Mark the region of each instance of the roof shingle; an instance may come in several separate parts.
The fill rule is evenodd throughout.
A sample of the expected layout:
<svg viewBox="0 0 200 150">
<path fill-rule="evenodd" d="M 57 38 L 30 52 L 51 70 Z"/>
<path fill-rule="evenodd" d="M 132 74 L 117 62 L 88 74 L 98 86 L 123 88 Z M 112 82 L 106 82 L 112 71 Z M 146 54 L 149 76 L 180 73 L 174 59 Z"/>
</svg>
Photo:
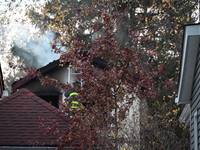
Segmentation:
<svg viewBox="0 0 200 150">
<path fill-rule="evenodd" d="M 70 118 L 66 118 L 65 116 L 61 116 L 58 112 L 58 109 L 53 106 L 35 95 L 26 89 L 21 89 L 16 92 L 0 101 L 0 146 L 30 146 L 31 142 L 35 141 L 38 145 L 49 146 L 53 146 L 57 145 L 55 137 L 44 135 L 41 131 L 39 124 L 39 117 L 43 118 L 47 121 L 55 120 L 58 124 L 60 129 L 66 129 L 70 122 Z"/>
</svg>

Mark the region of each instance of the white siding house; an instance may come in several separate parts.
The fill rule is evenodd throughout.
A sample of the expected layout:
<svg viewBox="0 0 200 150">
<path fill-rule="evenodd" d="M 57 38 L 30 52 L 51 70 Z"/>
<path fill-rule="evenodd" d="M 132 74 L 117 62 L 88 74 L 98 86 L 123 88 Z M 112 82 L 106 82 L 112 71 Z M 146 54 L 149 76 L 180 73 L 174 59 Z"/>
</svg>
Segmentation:
<svg viewBox="0 0 200 150">
<path fill-rule="evenodd" d="M 195 24 L 193 25 L 189 25 L 185 26 L 182 54 L 181 67 L 180 77 L 179 81 L 178 96 L 175 100 L 175 102 L 181 104 L 185 104 L 185 106 L 179 119 L 182 123 L 184 123 L 189 126 L 190 124 L 190 132 L 191 130 L 190 136 L 191 150 L 199 150 L 200 148 L 200 24 Z"/>
</svg>

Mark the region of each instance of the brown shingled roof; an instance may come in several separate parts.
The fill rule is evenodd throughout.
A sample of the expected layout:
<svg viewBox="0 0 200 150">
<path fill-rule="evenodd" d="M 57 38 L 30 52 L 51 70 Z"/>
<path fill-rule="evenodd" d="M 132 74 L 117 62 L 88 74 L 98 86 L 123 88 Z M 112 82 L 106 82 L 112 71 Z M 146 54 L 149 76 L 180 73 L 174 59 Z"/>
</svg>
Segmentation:
<svg viewBox="0 0 200 150">
<path fill-rule="evenodd" d="M 39 125 L 39 117 L 44 118 L 48 121 L 55 120 L 58 124 L 61 129 L 65 129 L 68 127 L 70 119 L 60 115 L 59 116 L 58 109 L 53 106 L 35 95 L 26 89 L 21 89 L 16 92 L 0 101 L 0 146 L 30 146 L 30 141 L 36 141 L 38 145 L 49 146 L 56 146 L 56 140 L 53 136 L 45 135 L 41 132 Z"/>
</svg>

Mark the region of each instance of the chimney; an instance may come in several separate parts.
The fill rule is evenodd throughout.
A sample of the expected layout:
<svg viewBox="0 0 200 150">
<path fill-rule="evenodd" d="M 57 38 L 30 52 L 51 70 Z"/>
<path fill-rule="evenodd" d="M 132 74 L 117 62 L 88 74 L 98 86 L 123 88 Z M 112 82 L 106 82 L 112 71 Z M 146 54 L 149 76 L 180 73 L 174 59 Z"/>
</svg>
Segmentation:
<svg viewBox="0 0 200 150">
<path fill-rule="evenodd" d="M 2 99 L 8 96 L 9 95 L 7 90 L 3 90 L 1 98 Z"/>
</svg>

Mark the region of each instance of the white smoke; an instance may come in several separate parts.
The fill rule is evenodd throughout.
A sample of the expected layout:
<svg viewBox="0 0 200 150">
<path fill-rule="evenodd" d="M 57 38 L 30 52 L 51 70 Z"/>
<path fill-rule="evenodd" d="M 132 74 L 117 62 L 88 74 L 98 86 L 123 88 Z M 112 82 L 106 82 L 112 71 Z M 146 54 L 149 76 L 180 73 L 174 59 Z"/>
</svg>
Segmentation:
<svg viewBox="0 0 200 150">
<path fill-rule="evenodd" d="M 41 30 L 33 24 L 29 18 L 25 15 L 29 10 L 27 9 L 32 9 L 40 11 L 38 8 L 45 4 L 45 0 L 41 1 L 37 1 L 37 3 L 34 1 L 29 0 L 25 1 L 17 0 L 10 3 L 8 2 L 10 1 L 3 2 L 5 3 L 0 2 L 1 5 L 0 16 L 3 20 L 1 23 L 1 35 L 3 42 L 1 42 L 1 45 L 4 45 L 5 49 L 3 49 L 4 52 L 10 50 L 8 49 L 12 49 L 13 54 L 20 57 L 24 62 L 26 66 L 30 67 L 34 67 L 38 68 L 43 66 L 52 61 L 59 58 L 59 54 L 54 54 L 56 53 L 51 52 L 51 47 L 50 43 L 54 43 L 55 35 L 52 31 L 46 31 L 43 35 Z"/>
<path fill-rule="evenodd" d="M 25 15 L 30 9 L 39 10 L 38 8 L 45 4 L 45 0 L 41 1 L 28 0 L 24 1 L 20 0 L 11 1 L 7 0 L 8 1 L 0 1 L 0 57 L 0 61 L 3 72 L 4 80 L 6 82 L 6 86 L 10 86 L 9 84 L 23 76 L 23 72 L 17 68 L 13 69 L 9 68 L 9 64 L 10 62 L 16 65 L 20 65 L 22 61 L 26 66 L 39 68 L 45 65 L 54 60 L 59 58 L 59 54 L 54 54 L 56 53 L 51 52 L 51 44 L 49 43 L 54 43 L 55 34 L 51 31 L 47 31 L 43 35 L 41 30 L 32 23 L 30 19 Z"/>
<path fill-rule="evenodd" d="M 14 46 L 13 50 L 12 50 L 14 54 L 20 57 L 28 67 L 34 67 L 39 68 L 46 65 L 47 64 L 52 61 L 58 59 L 60 55 L 52 52 L 51 43 L 54 43 L 55 35 L 53 32 L 49 31 L 45 32 L 45 34 L 41 35 L 41 31 L 33 26 L 17 24 L 17 25 L 14 26 L 18 29 L 13 31 L 12 32 L 13 28 L 10 29 L 12 36 Z M 20 33 L 20 34 L 17 33 L 21 32 Z"/>
</svg>

